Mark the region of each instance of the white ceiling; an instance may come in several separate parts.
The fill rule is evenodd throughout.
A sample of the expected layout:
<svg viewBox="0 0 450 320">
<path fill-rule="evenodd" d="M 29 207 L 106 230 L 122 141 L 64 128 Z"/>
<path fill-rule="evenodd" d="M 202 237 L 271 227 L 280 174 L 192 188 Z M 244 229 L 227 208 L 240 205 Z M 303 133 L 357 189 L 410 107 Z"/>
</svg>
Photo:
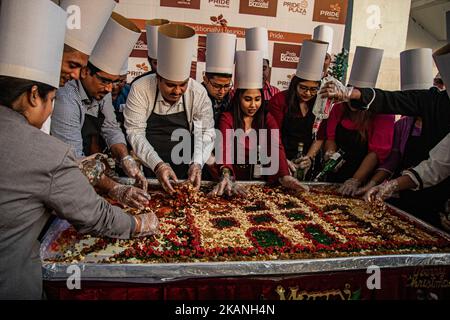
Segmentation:
<svg viewBox="0 0 450 320">
<path fill-rule="evenodd" d="M 410 14 L 413 19 L 428 33 L 437 41 L 446 41 L 446 12 L 450 10 L 450 0 L 411 0 L 411 10 Z"/>
</svg>

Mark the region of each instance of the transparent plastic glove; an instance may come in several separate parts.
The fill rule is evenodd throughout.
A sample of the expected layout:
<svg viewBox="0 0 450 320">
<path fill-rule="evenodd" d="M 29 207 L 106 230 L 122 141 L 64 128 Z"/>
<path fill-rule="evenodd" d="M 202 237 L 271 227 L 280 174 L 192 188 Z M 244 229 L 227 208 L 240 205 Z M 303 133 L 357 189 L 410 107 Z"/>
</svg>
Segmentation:
<svg viewBox="0 0 450 320">
<path fill-rule="evenodd" d="M 329 150 L 325 152 L 324 155 L 324 160 L 325 162 L 329 160 L 334 153 L 336 153 L 336 151 L 334 150 Z"/>
<path fill-rule="evenodd" d="M 353 87 L 347 87 L 339 83 L 338 83 L 331 81 L 325 84 L 321 89 L 319 93 L 322 98 L 326 98 L 333 99 L 335 103 L 336 102 L 346 102 L 350 101 L 351 96 L 353 89 Z"/>
<path fill-rule="evenodd" d="M 151 197 L 145 192 L 141 189 L 131 186 L 117 184 L 107 193 L 111 198 L 125 205 L 139 209 L 144 209 Z"/>
<path fill-rule="evenodd" d="M 101 161 L 107 159 L 107 155 L 97 153 L 90 156 L 79 159 L 77 161 L 78 166 L 84 176 L 88 178 L 89 182 L 92 186 L 96 186 L 96 185 L 100 180 L 106 170 L 106 165 Z"/>
<path fill-rule="evenodd" d="M 141 171 L 138 164 L 131 155 L 128 155 L 122 159 L 121 162 L 121 166 L 127 176 L 136 180 L 136 185 L 140 187 L 145 191 L 143 192 L 147 192 L 148 186 L 148 182 L 147 180 Z"/>
<path fill-rule="evenodd" d="M 304 169 L 305 171 L 309 170 L 312 164 L 312 160 L 310 157 L 306 156 L 300 158 L 295 160 L 294 163 L 298 164 L 299 168 Z"/>
<path fill-rule="evenodd" d="M 213 189 L 208 195 L 210 197 L 218 196 L 222 196 L 224 194 L 230 196 L 234 195 L 247 196 L 248 194 L 245 188 L 241 186 L 233 181 L 230 175 L 225 175 L 223 176 L 222 176 L 221 180 Z"/>
<path fill-rule="evenodd" d="M 279 179 L 280 184 L 284 187 L 288 189 L 296 191 L 301 192 L 309 191 L 309 187 L 299 182 L 298 180 L 291 176 L 284 176 Z"/>
<path fill-rule="evenodd" d="M 342 195 L 347 196 L 355 196 L 356 192 L 361 184 L 361 180 L 360 182 L 359 180 L 354 178 L 349 178 L 351 179 L 346 180 L 342 186 L 340 187 L 339 191 Z"/>
<path fill-rule="evenodd" d="M 377 185 L 376 181 L 370 180 L 365 186 L 358 188 L 356 192 L 355 191 L 355 196 L 362 196 L 366 194 L 370 189 Z"/>
<path fill-rule="evenodd" d="M 192 183 L 192 184 L 196 190 L 199 190 L 201 185 L 202 169 L 199 163 L 192 163 L 189 168 L 188 173 L 188 181 Z"/>
<path fill-rule="evenodd" d="M 136 223 L 135 230 L 133 234 L 133 237 L 142 237 L 157 234 L 155 235 L 159 234 L 159 221 L 157 217 L 153 212 L 148 212 L 150 213 L 146 213 L 135 216 L 134 217 Z"/>
<path fill-rule="evenodd" d="M 372 202 L 379 201 L 383 202 L 385 200 L 393 196 L 396 191 L 398 191 L 398 184 L 397 180 L 394 179 L 383 183 L 370 189 L 366 194 L 364 197 L 366 201 Z"/>
<path fill-rule="evenodd" d="M 158 180 L 161 184 L 163 188 L 166 192 L 171 193 L 175 192 L 174 188 L 173 187 L 170 182 L 171 178 L 175 183 L 179 183 L 176 175 L 172 168 L 171 168 L 169 164 L 165 163 L 161 163 L 163 164 L 158 165 L 156 169 L 155 174 Z"/>
<path fill-rule="evenodd" d="M 292 176 L 293 175 L 295 174 L 297 170 L 297 166 L 293 161 L 287 160 L 289 169 Z"/>
</svg>

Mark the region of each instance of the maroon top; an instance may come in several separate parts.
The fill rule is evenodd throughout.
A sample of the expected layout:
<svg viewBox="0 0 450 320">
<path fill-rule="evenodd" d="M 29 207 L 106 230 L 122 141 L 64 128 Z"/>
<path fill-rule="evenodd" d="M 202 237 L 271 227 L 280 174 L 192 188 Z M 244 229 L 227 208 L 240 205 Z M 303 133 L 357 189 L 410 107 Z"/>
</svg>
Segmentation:
<svg viewBox="0 0 450 320">
<path fill-rule="evenodd" d="M 232 112 L 224 112 L 221 116 L 219 123 L 219 129 L 222 135 L 222 142 L 223 150 L 222 159 L 218 159 L 223 163 L 223 167 L 229 168 L 233 173 L 237 180 L 242 179 L 239 175 L 239 168 L 234 163 L 236 159 L 231 159 L 232 153 L 230 149 L 233 148 L 233 141 L 230 141 L 230 133 L 227 134 L 227 130 L 234 130 L 234 120 Z M 279 168 L 276 174 L 268 177 L 268 182 L 273 183 L 280 177 L 286 176 L 290 175 L 284 149 L 280 139 L 279 128 L 274 118 L 268 112 L 265 117 L 265 129 L 267 129 L 269 137 L 267 151 L 269 156 L 271 157 L 270 152 L 270 141 L 271 136 L 278 140 L 279 146 L 278 150 Z M 249 139 L 245 139 L 245 158 L 248 162 L 250 145 Z M 216 157 L 220 157 L 216 149 Z"/>
</svg>

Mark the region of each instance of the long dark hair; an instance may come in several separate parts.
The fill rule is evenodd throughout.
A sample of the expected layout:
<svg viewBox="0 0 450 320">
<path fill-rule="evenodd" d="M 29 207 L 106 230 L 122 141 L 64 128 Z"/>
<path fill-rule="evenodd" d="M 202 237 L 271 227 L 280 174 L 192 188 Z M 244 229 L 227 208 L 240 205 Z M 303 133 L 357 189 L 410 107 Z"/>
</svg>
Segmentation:
<svg viewBox="0 0 450 320">
<path fill-rule="evenodd" d="M 299 83 L 309 81 L 298 77 L 297 76 L 293 76 L 290 83 L 287 94 L 288 114 L 286 115 L 290 118 L 299 118 L 300 116 L 300 99 L 298 95 L 298 91 L 297 88 L 299 84 Z M 311 110 L 313 107 L 316 99 L 316 95 L 312 99 L 307 102 L 306 101 L 308 108 Z"/>
<path fill-rule="evenodd" d="M 239 129 L 244 129 L 244 114 L 241 109 L 240 104 L 240 96 L 248 89 L 237 89 L 235 92 L 233 97 L 231 101 L 231 106 L 233 114 L 234 121 L 233 125 L 235 130 L 241 128 Z M 253 127 L 258 130 L 259 129 L 263 129 L 265 126 L 265 110 L 264 93 L 262 89 L 259 89 L 261 94 L 261 105 L 254 117 L 253 123 Z"/>
<path fill-rule="evenodd" d="M 344 103 L 344 111 L 342 115 L 342 119 L 346 118 L 351 120 L 356 126 L 357 131 L 359 132 L 360 136 L 362 142 L 366 142 L 368 138 L 368 131 L 370 123 L 376 115 L 373 109 L 363 110 L 351 111 L 349 103 Z"/>
<path fill-rule="evenodd" d="M 39 96 L 45 101 L 46 101 L 50 92 L 56 89 L 55 87 L 39 82 L 18 78 L 6 76 L 0 76 L 0 104 L 15 110 L 16 111 L 21 112 L 25 111 L 18 107 L 13 109 L 12 105 L 22 94 L 26 92 L 30 92 L 33 86 L 37 86 Z"/>
</svg>

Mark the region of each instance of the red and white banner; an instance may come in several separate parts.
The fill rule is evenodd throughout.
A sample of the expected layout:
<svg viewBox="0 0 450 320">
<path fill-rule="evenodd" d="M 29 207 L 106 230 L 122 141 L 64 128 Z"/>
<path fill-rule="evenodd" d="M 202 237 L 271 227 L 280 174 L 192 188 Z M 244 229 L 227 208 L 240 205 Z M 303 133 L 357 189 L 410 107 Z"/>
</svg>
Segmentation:
<svg viewBox="0 0 450 320">
<path fill-rule="evenodd" d="M 287 89 L 288 85 L 297 65 L 302 42 L 312 37 L 313 29 L 320 24 L 330 25 L 334 31 L 334 41 L 332 51 L 335 55 L 341 51 L 347 14 L 348 0 L 151 0 L 147 1 L 119 0 L 115 10 L 131 19 L 142 29 L 143 33 L 131 55 L 129 62 L 129 81 L 149 68 L 146 49 L 145 20 L 159 18 L 188 25 L 195 29 L 198 39 L 198 47 L 193 54 L 192 76 L 201 82 L 205 67 L 206 33 L 211 32 L 226 32 L 236 34 L 238 40 L 237 45 L 237 50 L 245 50 L 245 29 L 258 26 L 267 28 L 269 32 L 269 49 L 272 67 L 271 78 L 271 84 L 282 90 Z"/>
</svg>

